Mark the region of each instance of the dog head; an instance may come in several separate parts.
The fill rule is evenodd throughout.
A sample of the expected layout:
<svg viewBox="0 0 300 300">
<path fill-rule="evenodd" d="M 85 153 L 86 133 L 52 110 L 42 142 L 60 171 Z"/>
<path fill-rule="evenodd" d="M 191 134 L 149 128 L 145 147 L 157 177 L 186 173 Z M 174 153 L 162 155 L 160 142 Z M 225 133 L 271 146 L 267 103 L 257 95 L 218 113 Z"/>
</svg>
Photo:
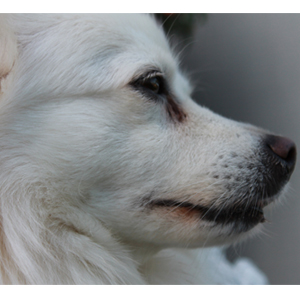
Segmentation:
<svg viewBox="0 0 300 300">
<path fill-rule="evenodd" d="M 126 242 L 168 246 L 198 246 L 223 243 L 234 240 L 256 230 L 264 220 L 263 208 L 281 194 L 293 171 L 296 157 L 296 148 L 291 140 L 273 135 L 255 127 L 226 119 L 196 104 L 191 97 L 192 90 L 188 81 L 179 68 L 178 60 L 172 52 L 162 31 L 151 16 L 144 15 L 17 15 L 9 21 L 18 41 L 18 57 L 14 66 L 16 75 L 2 104 L 0 149 L 2 153 L 2 170 L 8 170 L 25 182 L 24 186 L 35 195 L 36 203 L 43 203 L 42 208 L 52 212 L 45 215 L 49 224 L 53 218 L 67 219 L 74 227 L 79 226 L 68 214 L 70 205 L 95 217 L 118 238 Z"/>
</svg>

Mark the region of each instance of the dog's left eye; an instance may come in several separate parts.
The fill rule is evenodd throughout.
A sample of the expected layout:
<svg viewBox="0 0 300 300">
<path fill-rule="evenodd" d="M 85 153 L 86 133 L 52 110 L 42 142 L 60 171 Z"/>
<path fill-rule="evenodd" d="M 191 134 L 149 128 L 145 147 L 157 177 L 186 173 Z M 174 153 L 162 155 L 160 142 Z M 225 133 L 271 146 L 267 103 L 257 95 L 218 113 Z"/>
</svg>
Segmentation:
<svg viewBox="0 0 300 300">
<path fill-rule="evenodd" d="M 167 94 L 167 91 L 165 81 L 161 73 L 157 72 L 151 72 L 131 82 L 131 85 L 136 89 L 149 98 L 157 99 L 156 98 L 156 96 Z"/>
<path fill-rule="evenodd" d="M 149 89 L 150 90 L 154 93 L 157 94 L 161 94 L 163 91 L 163 80 L 161 76 L 157 76 L 148 78 L 142 80 L 141 85 L 145 88 Z"/>
</svg>

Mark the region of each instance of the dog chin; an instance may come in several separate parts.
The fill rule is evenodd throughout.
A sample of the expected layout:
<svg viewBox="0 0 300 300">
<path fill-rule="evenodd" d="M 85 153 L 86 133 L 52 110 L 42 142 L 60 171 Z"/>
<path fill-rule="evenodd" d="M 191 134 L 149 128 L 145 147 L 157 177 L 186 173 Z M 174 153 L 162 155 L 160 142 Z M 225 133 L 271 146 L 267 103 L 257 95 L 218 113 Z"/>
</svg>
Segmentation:
<svg viewBox="0 0 300 300">
<path fill-rule="evenodd" d="M 256 203 L 242 206 L 236 205 L 229 206 L 219 211 L 215 209 L 208 210 L 209 214 L 202 218 L 213 222 L 214 226 L 220 230 L 221 235 L 225 236 L 225 243 L 229 242 L 230 243 L 237 242 L 244 239 L 244 238 L 253 236 L 260 232 L 263 227 L 262 224 L 266 222 L 265 213 L 265 209 L 280 202 L 284 195 L 287 191 L 290 183 L 286 183 L 275 195 L 261 199 L 257 199 L 256 201 L 250 200 L 245 203 Z"/>
</svg>

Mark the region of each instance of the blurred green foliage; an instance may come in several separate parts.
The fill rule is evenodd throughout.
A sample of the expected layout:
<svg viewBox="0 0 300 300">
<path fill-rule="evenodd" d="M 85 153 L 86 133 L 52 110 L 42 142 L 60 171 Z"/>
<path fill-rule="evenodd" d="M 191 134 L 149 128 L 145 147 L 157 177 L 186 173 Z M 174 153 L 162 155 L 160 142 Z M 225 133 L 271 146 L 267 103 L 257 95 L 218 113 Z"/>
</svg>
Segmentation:
<svg viewBox="0 0 300 300">
<path fill-rule="evenodd" d="M 164 29 L 168 36 L 174 34 L 180 37 L 187 37 L 192 35 L 194 30 L 196 26 L 196 24 L 200 25 L 205 23 L 208 17 L 208 15 L 203 13 L 193 14 L 187 13 L 189 14 L 178 14 L 162 13 L 158 13 L 154 15 L 156 16 L 156 17 L 163 25 Z"/>
</svg>

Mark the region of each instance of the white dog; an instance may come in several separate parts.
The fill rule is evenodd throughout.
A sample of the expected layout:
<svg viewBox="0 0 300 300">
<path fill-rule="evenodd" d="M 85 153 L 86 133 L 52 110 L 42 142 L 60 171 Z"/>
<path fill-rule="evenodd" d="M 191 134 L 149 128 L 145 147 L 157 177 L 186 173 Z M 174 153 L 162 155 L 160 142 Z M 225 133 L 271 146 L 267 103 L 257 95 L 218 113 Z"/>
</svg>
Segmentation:
<svg viewBox="0 0 300 300">
<path fill-rule="evenodd" d="M 271 135 L 257 128 L 223 118 L 196 104 L 190 97 L 191 87 L 182 73 L 162 31 L 150 15 L 44 15 L 1 15 L 0 32 L 0 76 L 1 82 L 0 123 L 0 281 L 5 284 L 213 284 L 265 283 L 265 276 L 245 259 L 231 265 L 218 248 L 197 248 L 231 243 L 258 231 L 264 220 L 263 208 L 281 193 L 294 168 L 296 156 L 296 146 L 288 139 Z"/>
</svg>

